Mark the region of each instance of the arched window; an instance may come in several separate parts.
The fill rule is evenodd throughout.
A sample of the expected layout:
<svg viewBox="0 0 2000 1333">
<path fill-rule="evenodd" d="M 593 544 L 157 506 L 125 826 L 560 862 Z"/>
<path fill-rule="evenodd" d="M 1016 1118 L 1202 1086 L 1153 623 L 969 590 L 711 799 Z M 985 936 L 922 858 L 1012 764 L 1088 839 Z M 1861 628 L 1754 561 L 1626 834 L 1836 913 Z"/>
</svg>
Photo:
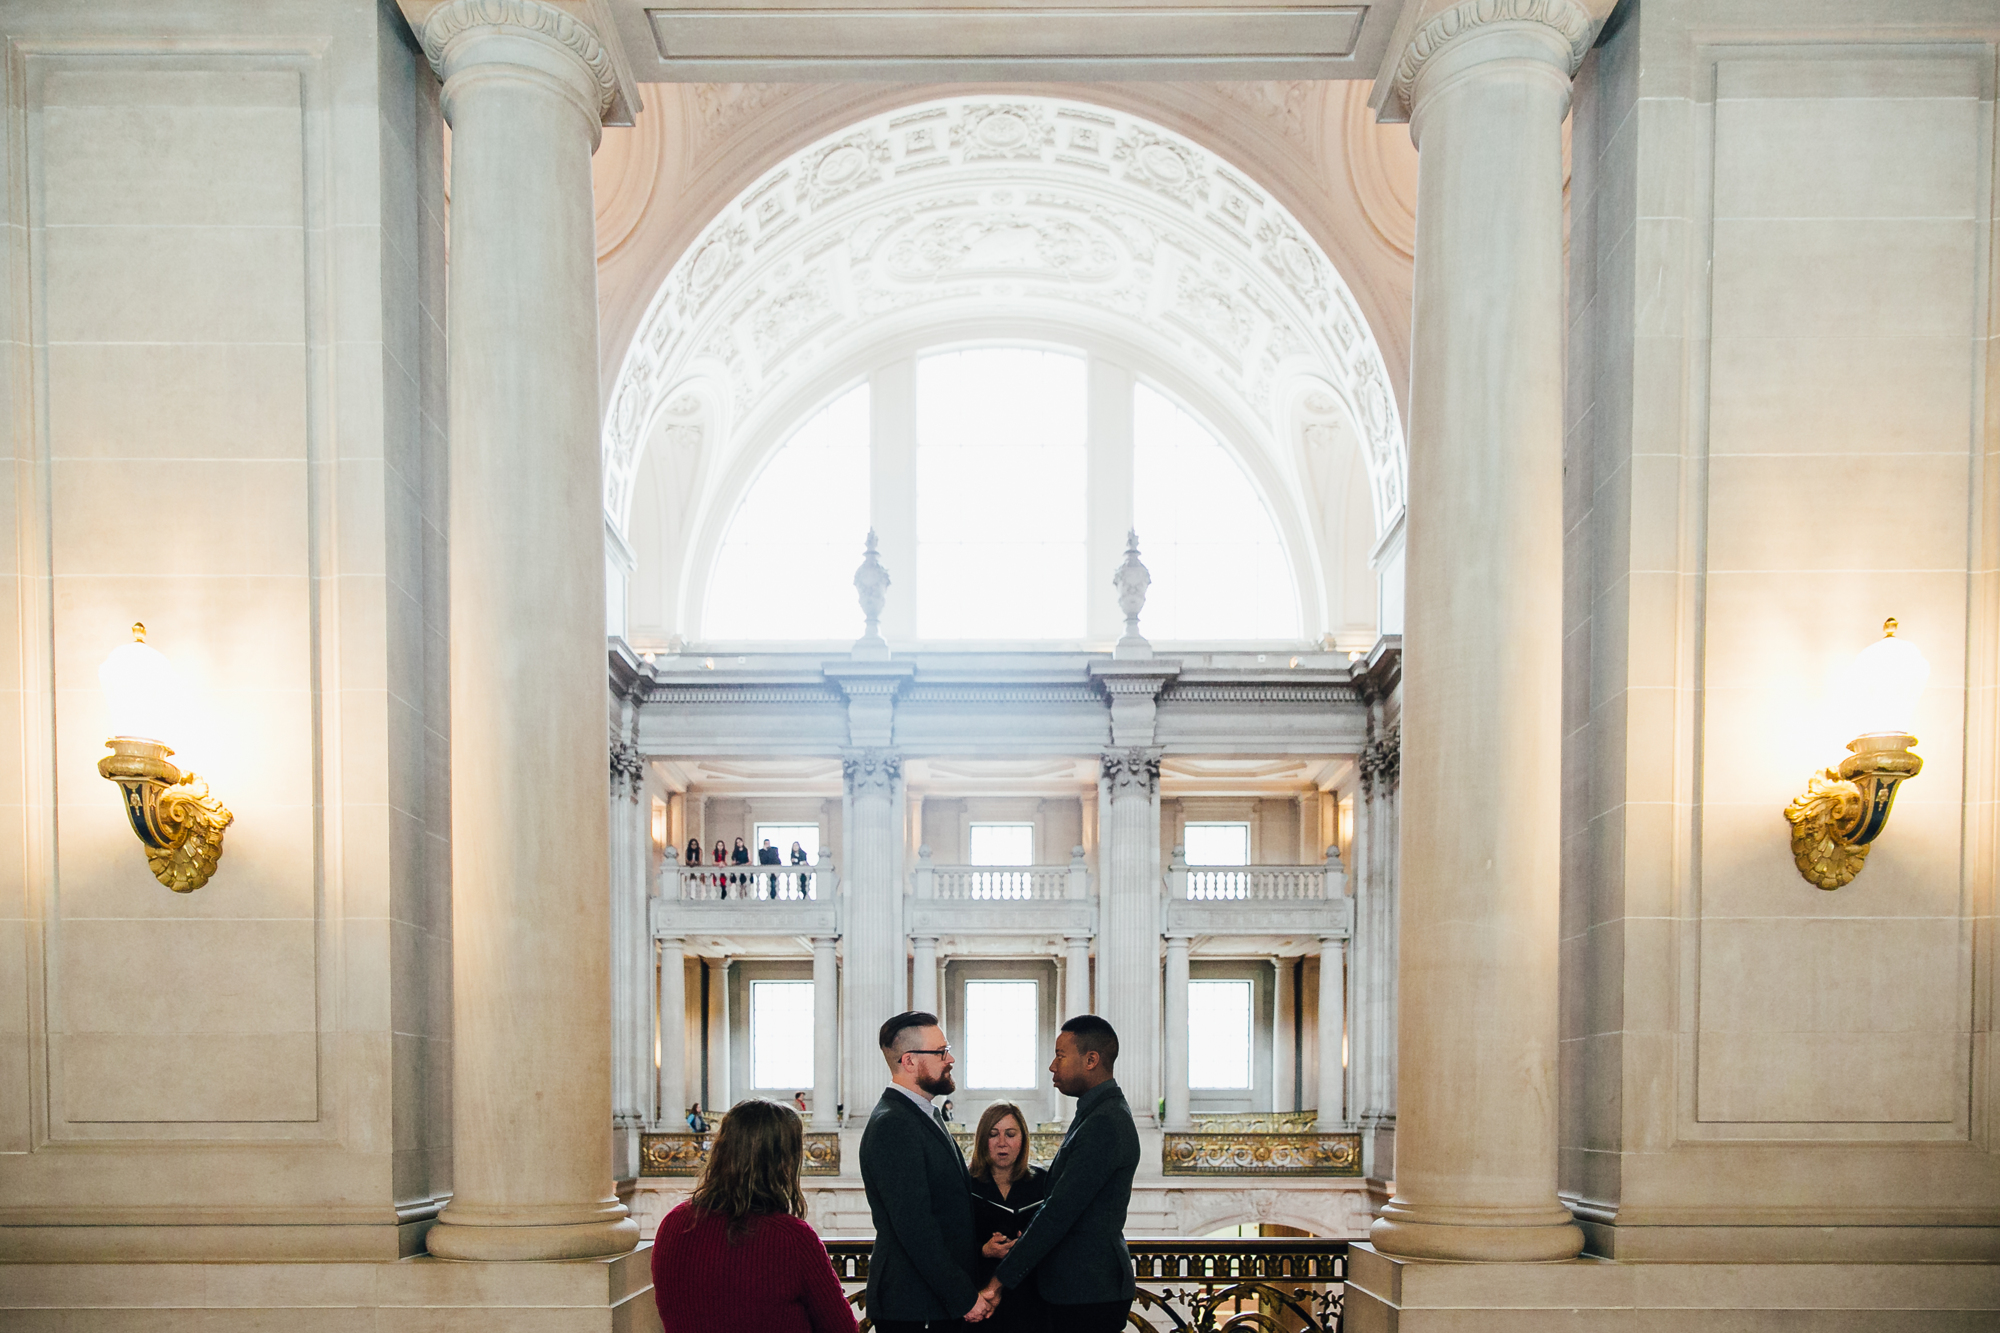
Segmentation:
<svg viewBox="0 0 2000 1333">
<path fill-rule="evenodd" d="M 1086 366 L 1082 355 L 1004 346 L 933 354 L 918 360 L 916 383 L 916 498 L 917 634 L 925 640 L 1080 640 L 1086 633 Z"/>
<path fill-rule="evenodd" d="M 1202 423 L 1159 391 L 1142 383 L 1134 390 L 1133 520 L 1152 579 L 1142 627 L 1151 640 L 1296 638 L 1300 634 L 1297 596 L 1285 551 L 1272 517 L 1242 468 Z"/>
<path fill-rule="evenodd" d="M 702 631 L 705 638 L 750 640 L 851 639 L 858 634 L 853 572 L 868 529 L 870 394 L 865 382 L 842 393 L 805 420 L 765 465 L 734 515 L 715 562 L 703 614 Z"/>
</svg>

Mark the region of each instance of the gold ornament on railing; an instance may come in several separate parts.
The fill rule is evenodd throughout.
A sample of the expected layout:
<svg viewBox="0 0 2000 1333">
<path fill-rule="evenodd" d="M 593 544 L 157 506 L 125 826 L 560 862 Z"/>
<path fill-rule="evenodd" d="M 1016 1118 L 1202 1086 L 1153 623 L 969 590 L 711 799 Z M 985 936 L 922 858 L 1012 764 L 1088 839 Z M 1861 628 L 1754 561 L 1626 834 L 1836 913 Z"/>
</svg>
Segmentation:
<svg viewBox="0 0 2000 1333">
<path fill-rule="evenodd" d="M 112 735 L 105 743 L 113 752 L 99 760 L 98 772 L 120 788 L 125 812 L 133 830 L 146 849 L 149 868 L 158 881 L 175 892 L 187 893 L 204 886 L 215 872 L 223 850 L 223 832 L 234 815 L 210 793 L 207 783 L 193 772 L 183 772 L 168 760 L 174 751 L 160 736 L 177 734 L 183 713 L 179 680 L 165 657 L 146 644 L 144 623 L 132 625 L 133 641 L 115 648 L 100 668 L 98 677 L 106 692 Z"/>
</svg>

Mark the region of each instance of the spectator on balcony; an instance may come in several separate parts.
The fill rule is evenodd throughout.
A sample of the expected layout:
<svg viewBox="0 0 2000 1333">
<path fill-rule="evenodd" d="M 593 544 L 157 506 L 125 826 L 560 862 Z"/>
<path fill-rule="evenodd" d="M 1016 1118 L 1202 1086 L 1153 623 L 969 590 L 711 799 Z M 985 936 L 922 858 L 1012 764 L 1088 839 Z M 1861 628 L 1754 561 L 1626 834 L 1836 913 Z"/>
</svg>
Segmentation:
<svg viewBox="0 0 2000 1333">
<path fill-rule="evenodd" d="M 758 864 L 776 866 L 782 864 L 781 854 L 769 839 L 764 839 L 757 853 Z M 766 876 L 768 897 L 775 900 L 778 896 L 778 875 L 772 874 Z"/>
<path fill-rule="evenodd" d="M 999 1264 L 1039 1209 L 1047 1190 L 1047 1172 L 1031 1164 L 1031 1140 L 1024 1114 L 1017 1105 L 1003 1101 L 990 1104 L 981 1116 L 974 1136 L 970 1168 L 976 1235 L 984 1235 L 981 1282 L 990 1281 Z M 1047 1324 L 1048 1312 L 1041 1301 L 1032 1273 L 1007 1294 L 992 1316 L 991 1327 L 998 1330 L 1040 1331 Z"/>
<path fill-rule="evenodd" d="M 803 1219 L 806 1209 L 799 1179 L 803 1161 L 803 1125 L 794 1110 L 777 1102 L 748 1099 L 735 1105 L 724 1120 L 692 1196 L 662 1220 L 651 1261 L 656 1301 L 666 1333 L 708 1333 L 717 1329 L 754 1329 L 761 1333 L 855 1333 L 857 1326 L 821 1240 Z"/>
<path fill-rule="evenodd" d="M 699 866 L 702 861 L 702 848 L 698 838 L 690 837 L 687 844 L 685 856 L 685 864 L 690 867 Z"/>
<path fill-rule="evenodd" d="M 734 841 L 730 859 L 732 865 L 749 865 L 752 860 L 751 853 L 744 838 L 738 836 Z M 743 874 L 732 874 L 729 881 L 738 887 L 741 894 L 755 898 L 754 888 L 747 887 L 753 885 L 753 877 Z"/>
<path fill-rule="evenodd" d="M 728 864 L 728 846 L 719 838 L 714 844 L 712 860 L 713 865 L 720 867 Z M 727 898 L 727 876 L 718 872 L 713 878 L 719 897 Z"/>
<path fill-rule="evenodd" d="M 790 864 L 794 867 L 800 867 L 809 864 L 809 858 L 800 841 L 794 840 L 790 852 Z M 810 874 L 805 871 L 796 871 L 797 887 L 798 896 L 803 899 L 811 897 L 810 886 Z"/>
</svg>

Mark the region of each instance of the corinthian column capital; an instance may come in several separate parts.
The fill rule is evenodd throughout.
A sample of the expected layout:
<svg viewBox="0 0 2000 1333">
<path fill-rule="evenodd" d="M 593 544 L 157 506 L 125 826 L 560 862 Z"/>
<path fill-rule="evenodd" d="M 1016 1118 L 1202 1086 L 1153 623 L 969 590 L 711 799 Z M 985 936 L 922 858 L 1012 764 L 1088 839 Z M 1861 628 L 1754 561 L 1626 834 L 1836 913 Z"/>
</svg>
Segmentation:
<svg viewBox="0 0 2000 1333">
<path fill-rule="evenodd" d="M 1102 778 L 1109 786 L 1112 800 L 1134 794 L 1150 798 L 1157 790 L 1161 764 L 1159 750 L 1148 748 L 1133 747 L 1128 749 L 1105 751 L 1101 756 Z"/>
<path fill-rule="evenodd" d="M 848 754 L 843 760 L 843 773 L 847 795 L 851 799 L 867 795 L 876 795 L 892 799 L 895 784 L 900 777 L 900 757 L 892 752 L 869 748 Z"/>
<path fill-rule="evenodd" d="M 1540 29 L 1554 40 L 1565 58 L 1564 75 L 1573 75 L 1590 47 L 1598 22 L 1580 0 L 1464 0 L 1422 22 L 1391 68 L 1385 66 L 1374 102 L 1380 121 L 1396 123 L 1410 120 L 1419 79 L 1447 50 L 1463 46 L 1472 36 L 1506 27 Z"/>
</svg>

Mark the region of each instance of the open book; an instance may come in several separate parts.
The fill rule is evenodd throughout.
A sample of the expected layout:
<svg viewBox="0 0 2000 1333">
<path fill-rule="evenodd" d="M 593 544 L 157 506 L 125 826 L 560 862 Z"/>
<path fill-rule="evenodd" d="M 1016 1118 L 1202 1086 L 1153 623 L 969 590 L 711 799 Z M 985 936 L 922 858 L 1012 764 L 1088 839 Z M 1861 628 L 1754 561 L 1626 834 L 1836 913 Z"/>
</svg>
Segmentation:
<svg viewBox="0 0 2000 1333">
<path fill-rule="evenodd" d="M 1015 1207 L 981 1196 L 974 1196 L 975 1233 L 982 1241 L 996 1232 L 1011 1237 L 1017 1237 L 1022 1233 L 1044 1201 L 1039 1199 Z"/>
</svg>

